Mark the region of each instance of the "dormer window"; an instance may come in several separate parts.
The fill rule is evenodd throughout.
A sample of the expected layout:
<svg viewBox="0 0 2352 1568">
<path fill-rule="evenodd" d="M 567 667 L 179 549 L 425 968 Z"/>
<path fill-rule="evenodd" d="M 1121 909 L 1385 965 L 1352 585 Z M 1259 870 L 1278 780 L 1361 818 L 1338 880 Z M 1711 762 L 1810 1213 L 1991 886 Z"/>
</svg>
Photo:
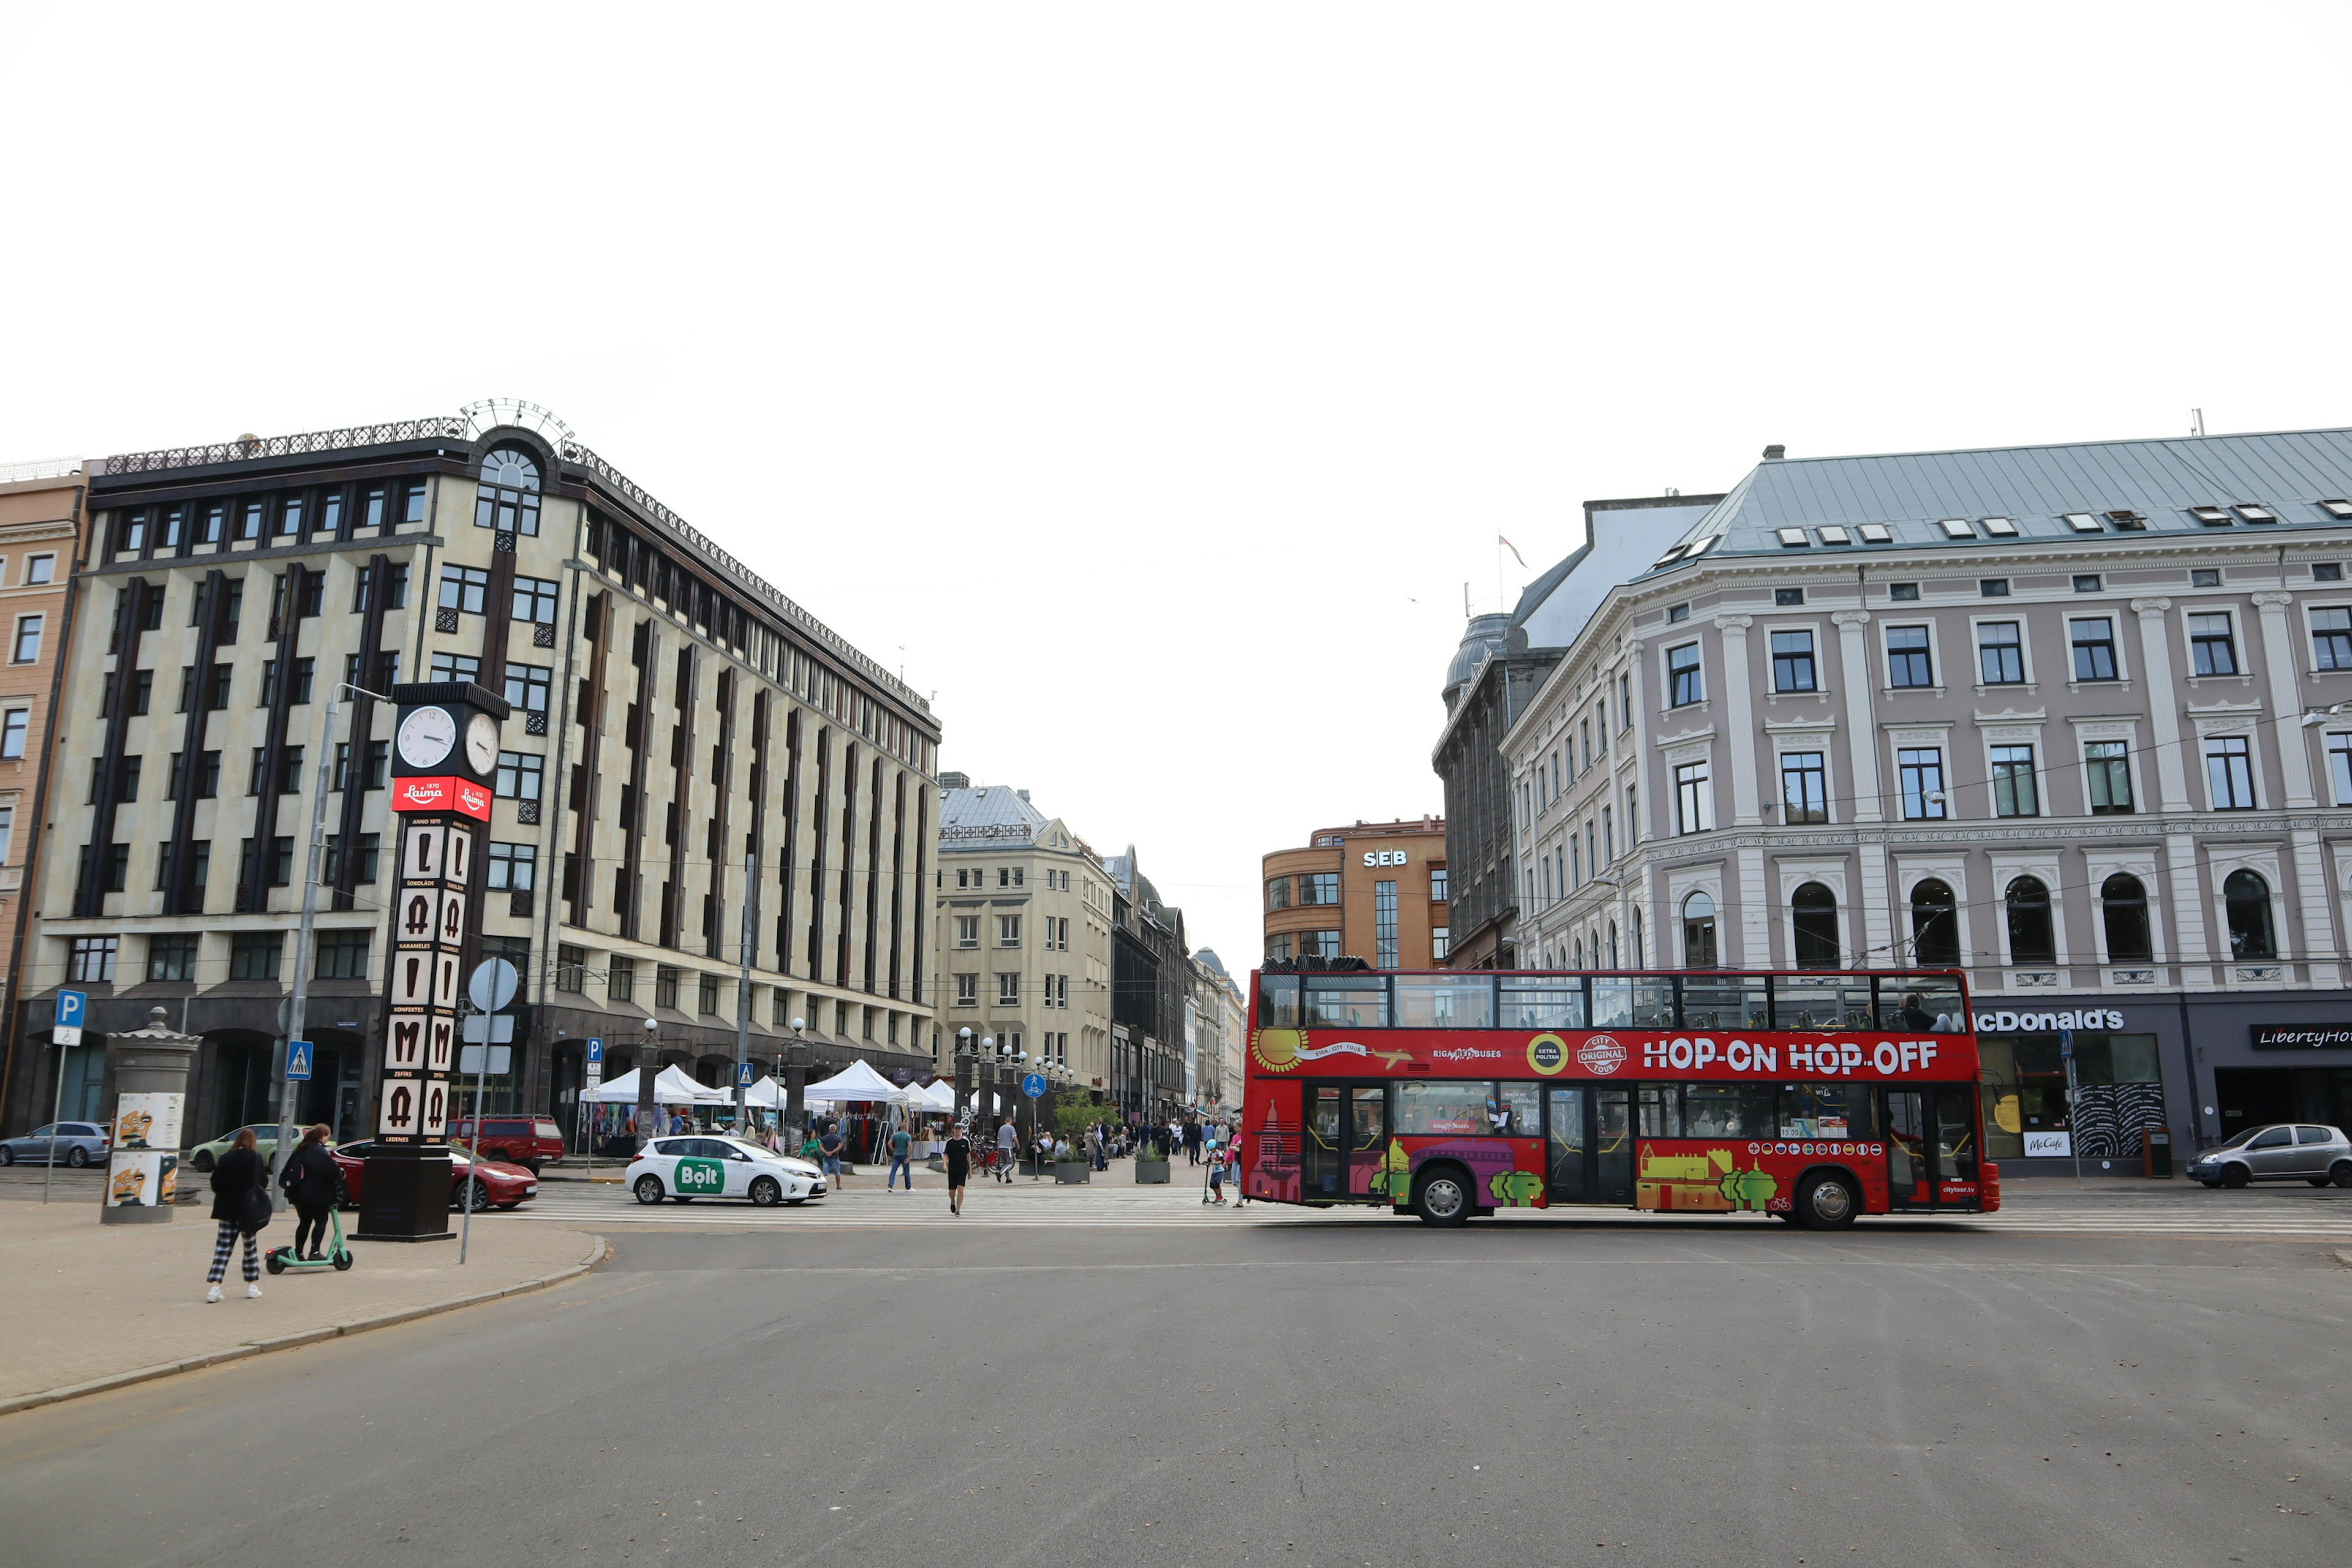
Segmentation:
<svg viewBox="0 0 2352 1568">
<path fill-rule="evenodd" d="M 2352 500 L 2335 499 L 2319 500 L 2318 505 L 2333 518 L 2341 521 L 2352 521 Z"/>
<path fill-rule="evenodd" d="M 1949 539 L 1965 539 L 1976 537 L 1974 527 L 1967 519 L 1946 519 L 1941 521 L 1939 525 Z"/>
<path fill-rule="evenodd" d="M 2236 509 L 2238 512 L 2247 522 L 2256 524 L 2269 524 L 2277 521 L 2276 514 L 2268 508 L 2257 504 L 2241 503 Z"/>
<path fill-rule="evenodd" d="M 2118 509 L 2106 512 L 2106 519 L 2111 527 L 2120 531 L 2146 531 L 2147 526 L 2146 520 L 2136 512 L 2127 509 Z"/>
<path fill-rule="evenodd" d="M 1842 526 L 1829 525 L 1820 527 L 1816 531 L 1822 543 L 1826 546 L 1834 545 L 1851 545 L 1852 537 L 1847 529 Z"/>
<path fill-rule="evenodd" d="M 2095 533 L 2103 531 L 2102 524 L 2095 515 L 2084 512 L 2063 514 L 2063 519 L 2075 532 L 2082 533 Z"/>
<path fill-rule="evenodd" d="M 1858 526 L 1857 531 L 1864 543 L 1883 544 L 1892 542 L 1891 528 L 1883 523 L 1864 523 Z"/>
<path fill-rule="evenodd" d="M 1811 540 L 1802 527 L 1787 527 L 1777 530 L 1778 539 L 1783 547 L 1791 548 L 1810 547 Z"/>
<path fill-rule="evenodd" d="M 1682 556 L 1687 547 L 1679 543 L 1669 549 L 1654 563 L 1653 570 L 1661 569 L 1675 562 Z"/>
<path fill-rule="evenodd" d="M 2000 537 L 2018 537 L 2020 530 L 2011 519 L 2004 517 L 1989 517 L 1981 520 L 1981 526 L 1986 535 Z"/>
<path fill-rule="evenodd" d="M 2216 506 L 2192 506 L 2189 510 L 2191 516 L 2201 524 L 2208 526 L 2229 526 L 2234 521 L 2227 509 Z"/>
</svg>

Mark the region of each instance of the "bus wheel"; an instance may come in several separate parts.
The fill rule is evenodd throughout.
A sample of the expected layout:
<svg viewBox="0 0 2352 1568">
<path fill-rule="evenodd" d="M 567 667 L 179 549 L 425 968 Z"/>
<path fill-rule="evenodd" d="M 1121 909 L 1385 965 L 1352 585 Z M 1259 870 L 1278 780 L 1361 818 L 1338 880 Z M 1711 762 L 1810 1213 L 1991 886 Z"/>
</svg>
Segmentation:
<svg viewBox="0 0 2352 1568">
<path fill-rule="evenodd" d="M 1832 1173 L 1821 1173 L 1807 1179 L 1800 1188 L 1795 1205 L 1798 1218 L 1808 1228 L 1825 1231 L 1852 1225 L 1859 1206 L 1853 1188 L 1844 1176 Z"/>
<path fill-rule="evenodd" d="M 1454 1226 L 1465 1222 L 1473 1206 L 1466 1181 L 1458 1171 L 1449 1166 L 1442 1166 L 1423 1176 L 1414 1188 L 1413 1209 L 1425 1223 Z"/>
</svg>

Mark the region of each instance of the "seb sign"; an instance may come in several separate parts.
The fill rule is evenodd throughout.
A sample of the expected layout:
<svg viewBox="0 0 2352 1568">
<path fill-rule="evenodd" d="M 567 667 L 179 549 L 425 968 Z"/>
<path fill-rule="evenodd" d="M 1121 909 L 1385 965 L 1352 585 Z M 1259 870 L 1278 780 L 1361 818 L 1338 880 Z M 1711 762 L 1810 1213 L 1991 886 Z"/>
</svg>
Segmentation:
<svg viewBox="0 0 2352 1568">
<path fill-rule="evenodd" d="M 1362 865 L 1368 868 L 1402 867 L 1409 863 L 1408 852 L 1403 850 L 1381 850 L 1377 851 L 1365 851 L 1362 856 Z"/>
</svg>

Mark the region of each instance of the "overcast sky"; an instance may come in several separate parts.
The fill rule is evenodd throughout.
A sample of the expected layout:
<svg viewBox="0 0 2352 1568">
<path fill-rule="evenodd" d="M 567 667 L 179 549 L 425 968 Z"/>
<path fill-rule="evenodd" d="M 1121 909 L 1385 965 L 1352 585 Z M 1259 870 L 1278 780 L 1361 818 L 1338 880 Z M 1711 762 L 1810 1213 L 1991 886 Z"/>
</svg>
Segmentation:
<svg viewBox="0 0 2352 1568">
<path fill-rule="evenodd" d="M 440 413 L 492 395 L 527 398 L 936 701 L 949 767 L 1032 792 L 1108 855 L 1130 843 L 1192 934 L 1244 969 L 1258 947 L 1257 858 L 1327 825 L 1442 810 L 1428 757 L 1465 594 L 1495 600 L 1498 531 L 1526 552 L 1507 595 L 1580 541 L 1583 500 L 1727 488 L 1775 441 L 1797 455 L 2183 434 L 2197 405 L 2214 431 L 2342 425 L 2347 418 L 2346 9 L 2336 5 L 1913 7 L 1131 5 L 738 7 L 699 23 L 669 7 L 46 7 L 0 13 L 0 157 L 12 214 L 0 271 L 0 462 Z"/>
</svg>

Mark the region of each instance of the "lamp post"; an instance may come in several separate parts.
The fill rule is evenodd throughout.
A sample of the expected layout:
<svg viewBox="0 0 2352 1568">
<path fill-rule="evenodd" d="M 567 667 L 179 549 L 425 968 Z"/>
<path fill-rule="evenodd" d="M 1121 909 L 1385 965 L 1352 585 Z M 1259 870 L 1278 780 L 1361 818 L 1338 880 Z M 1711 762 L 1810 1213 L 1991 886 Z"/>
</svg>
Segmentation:
<svg viewBox="0 0 2352 1568">
<path fill-rule="evenodd" d="M 658 1068 L 656 1042 L 659 1025 L 657 1020 L 648 1017 L 641 1021 L 643 1038 L 638 1071 L 636 1127 L 639 1151 L 643 1150 L 657 1131 L 655 1077 Z"/>
<path fill-rule="evenodd" d="M 793 1131 L 805 1134 L 805 1104 L 804 1096 L 808 1049 L 803 1037 L 805 1019 L 794 1016 L 791 1023 L 794 1041 L 789 1048 L 792 1065 L 786 1078 L 783 1115 Z"/>
</svg>

